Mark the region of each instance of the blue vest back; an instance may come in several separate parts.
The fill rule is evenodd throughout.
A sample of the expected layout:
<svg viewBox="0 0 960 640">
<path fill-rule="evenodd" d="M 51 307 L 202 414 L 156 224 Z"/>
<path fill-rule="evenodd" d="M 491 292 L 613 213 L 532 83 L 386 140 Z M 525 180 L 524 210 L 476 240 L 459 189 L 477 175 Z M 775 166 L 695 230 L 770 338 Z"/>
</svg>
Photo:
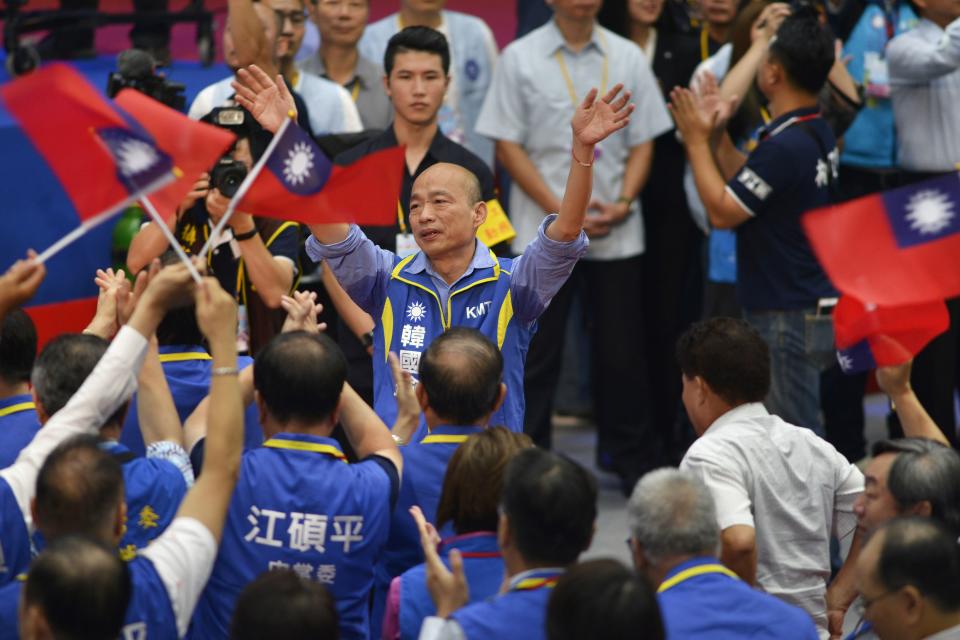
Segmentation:
<svg viewBox="0 0 960 640">
<path fill-rule="evenodd" d="M 337 602 L 341 637 L 345 640 L 369 637 L 368 600 L 373 581 L 373 567 L 387 538 L 390 509 L 391 481 L 381 465 L 373 461 L 348 464 L 334 439 L 299 434 L 281 434 L 243 455 L 239 481 L 231 502 L 215 567 L 193 619 L 189 637 L 206 640 L 226 637 L 237 598 L 242 588 L 267 569 L 291 569 L 304 578 L 324 583 Z"/>
<path fill-rule="evenodd" d="M 40 429 L 40 423 L 30 394 L 21 394 L 0 401 L 0 469 L 5 468 L 13 464 L 22 449 L 28 445 Z"/>
<path fill-rule="evenodd" d="M 460 550 L 463 557 L 465 574 L 469 588 L 470 603 L 480 602 L 496 595 L 502 583 L 504 575 L 504 567 L 494 532 L 480 532 L 453 537 L 444 541 L 441 552 L 444 562 L 449 566 L 446 554 L 453 548 Z M 437 613 L 426 585 L 425 564 L 420 564 L 403 573 L 400 579 L 399 627 L 401 640 L 417 640 L 423 620 L 427 617 Z"/>
<path fill-rule="evenodd" d="M 470 434 L 482 431 L 480 427 L 440 426 L 420 441 L 401 448 L 404 459 L 404 469 L 399 496 L 391 518 L 389 537 L 380 560 L 376 566 L 374 599 L 371 614 L 371 635 L 376 638 L 379 634 L 385 609 L 386 596 L 392 579 L 412 567 L 424 561 L 418 530 L 409 512 L 409 507 L 419 505 L 428 522 L 436 524 L 436 515 L 448 462 L 453 453 Z"/>
<path fill-rule="evenodd" d="M 8 483 L 0 477 L 0 586 L 8 583 L 27 570 L 31 557 L 31 541 L 27 527 L 14 495 Z"/>
<path fill-rule="evenodd" d="M 120 544 L 121 556 L 129 560 L 135 555 L 137 550 L 145 547 L 165 530 L 172 521 L 188 489 L 183 475 L 174 464 L 166 460 L 146 458 L 133 458 L 124 462 L 122 467 L 127 511 L 126 530 Z M 133 455 L 120 443 L 107 443 L 106 450 L 114 456 Z"/>
<path fill-rule="evenodd" d="M 162 365 L 181 423 L 185 421 L 209 392 L 211 361 L 209 354 L 200 346 L 183 345 L 160 347 Z M 136 408 L 136 395 L 134 395 L 121 432 L 120 442 L 138 457 L 145 456 L 145 449 Z M 244 450 L 259 447 L 263 440 L 257 406 L 253 404 L 245 409 L 244 428 Z M 247 356 L 238 356 L 238 367 L 242 369 L 253 364 L 253 359 Z"/>
<path fill-rule="evenodd" d="M 131 601 L 128 607 L 121 636 L 125 640 L 176 640 L 179 636 L 171 601 L 164 585 L 152 562 L 145 557 L 137 556 L 128 563 L 132 585 Z"/>
<path fill-rule="evenodd" d="M 18 640 L 20 636 L 19 633 L 19 600 L 23 585 L 22 580 L 15 580 L 0 587 L 0 640 Z"/>
<path fill-rule="evenodd" d="M 891 34 L 896 35 L 913 28 L 917 21 L 916 15 L 907 2 L 898 2 L 893 11 L 888 14 L 880 2 L 872 1 L 867 4 L 860 18 L 845 43 L 843 53 L 851 59 L 847 67 L 853 79 L 865 86 L 867 92 L 863 107 L 844 135 L 844 144 L 841 156 L 841 163 L 861 167 L 879 169 L 895 169 L 897 165 L 895 126 L 891 100 L 887 97 L 870 94 L 889 92 L 889 82 L 886 72 L 885 49 Z"/>
<path fill-rule="evenodd" d="M 418 253 L 398 261 L 387 284 L 387 295 L 375 329 L 373 362 L 374 370 L 374 409 L 387 425 L 392 424 L 397 413 L 393 382 L 387 356 L 391 350 L 398 354 L 402 367 L 416 376 L 421 355 L 433 340 L 451 326 L 476 328 L 501 349 L 504 360 L 504 381 L 508 390 L 502 407 L 490 417 L 490 425 L 502 425 L 514 431 L 522 431 L 524 410 L 523 376 L 525 357 L 537 325 L 525 327 L 515 320 L 510 292 L 512 260 L 490 254 L 498 262 L 494 267 L 477 269 L 457 284 L 451 291 L 445 308 L 441 308 L 440 297 L 428 273 L 411 273 L 405 269 Z M 416 437 L 420 440 L 427 432 L 422 422 Z"/>
<path fill-rule="evenodd" d="M 514 589 L 481 602 L 465 606 L 451 616 L 462 628 L 467 640 L 484 640 L 490 638 L 501 640 L 546 640 L 545 621 L 547 603 L 552 590 L 548 583 L 537 588 L 521 589 Z M 554 570 L 549 577 L 555 579 L 558 573 Z"/>
</svg>

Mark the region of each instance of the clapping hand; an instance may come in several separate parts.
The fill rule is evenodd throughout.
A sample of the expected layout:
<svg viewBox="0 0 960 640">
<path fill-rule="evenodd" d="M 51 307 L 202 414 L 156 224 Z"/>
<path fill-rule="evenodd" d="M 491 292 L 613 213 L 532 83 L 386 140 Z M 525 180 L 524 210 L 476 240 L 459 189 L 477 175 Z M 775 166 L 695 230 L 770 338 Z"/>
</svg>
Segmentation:
<svg viewBox="0 0 960 640">
<path fill-rule="evenodd" d="M 230 82 L 236 93 L 235 98 L 238 104 L 244 108 L 268 131 L 275 133 L 286 118 L 291 117 L 295 119 L 297 114 L 295 102 L 282 77 L 278 75 L 275 81 L 255 64 L 248 67 L 239 69 L 237 73 L 237 80 Z"/>
<path fill-rule="evenodd" d="M 397 417 L 391 429 L 391 433 L 400 439 L 400 443 L 408 443 L 415 433 L 419 425 L 421 409 L 416 394 L 414 381 L 410 373 L 404 370 L 401 366 L 399 359 L 394 352 L 388 353 L 388 359 L 394 384 L 397 404 Z"/>
<path fill-rule="evenodd" d="M 410 507 L 410 513 L 417 525 L 426 561 L 426 572 L 427 586 L 436 607 L 438 616 L 445 618 L 469 602 L 469 590 L 464 572 L 462 555 L 455 549 L 449 553 L 450 569 L 446 567 L 440 558 L 437 548 L 440 540 L 435 528 L 426 519 L 418 506 Z"/>
<path fill-rule="evenodd" d="M 300 291 L 294 291 L 292 296 L 281 296 L 281 307 L 286 311 L 287 315 L 282 328 L 283 333 L 294 331 L 303 331 L 316 334 L 327 329 L 326 323 L 317 323 L 318 314 L 323 310 L 323 305 L 316 302 L 317 296 L 316 292 Z"/>
<path fill-rule="evenodd" d="M 677 87 L 671 91 L 669 107 L 677 128 L 683 139 L 684 145 L 692 145 L 709 143 L 711 135 L 719 125 L 722 110 L 715 107 L 708 111 L 707 104 L 687 88 Z"/>
<path fill-rule="evenodd" d="M 46 273 L 43 263 L 36 261 L 36 253 L 30 250 L 26 259 L 17 260 L 0 278 L 0 319 L 9 310 L 20 306 L 29 300 L 36 292 L 44 278 Z"/>
<path fill-rule="evenodd" d="M 590 90 L 574 114 L 571 124 L 576 142 L 588 146 L 592 146 L 600 142 L 613 133 L 629 125 L 629 118 L 636 106 L 629 102 L 631 95 L 628 90 L 618 97 L 623 88 L 623 84 L 617 84 L 603 98 L 597 99 L 598 92 L 595 88 Z M 581 158 L 585 163 L 589 160 Z"/>
</svg>

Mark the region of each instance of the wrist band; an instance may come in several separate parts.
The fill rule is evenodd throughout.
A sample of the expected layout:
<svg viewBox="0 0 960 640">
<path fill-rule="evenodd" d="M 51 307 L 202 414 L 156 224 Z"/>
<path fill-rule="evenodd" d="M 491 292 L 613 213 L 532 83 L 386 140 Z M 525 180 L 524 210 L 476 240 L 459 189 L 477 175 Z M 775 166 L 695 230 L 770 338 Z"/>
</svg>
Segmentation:
<svg viewBox="0 0 960 640">
<path fill-rule="evenodd" d="M 216 367 L 211 369 L 210 376 L 225 376 L 238 375 L 240 370 L 236 367 Z"/>
<path fill-rule="evenodd" d="M 633 198 L 628 197 L 624 195 L 619 196 L 616 201 L 617 203 L 632 204 Z"/>
<path fill-rule="evenodd" d="M 573 152 L 571 149 L 571 156 L 576 163 L 582 167 L 586 167 L 588 168 L 593 166 L 593 163 L 585 163 L 580 161 Z"/>
<path fill-rule="evenodd" d="M 259 233 L 255 227 L 247 232 L 240 234 L 234 233 L 234 238 L 238 241 L 243 241 L 251 239 Z"/>
</svg>

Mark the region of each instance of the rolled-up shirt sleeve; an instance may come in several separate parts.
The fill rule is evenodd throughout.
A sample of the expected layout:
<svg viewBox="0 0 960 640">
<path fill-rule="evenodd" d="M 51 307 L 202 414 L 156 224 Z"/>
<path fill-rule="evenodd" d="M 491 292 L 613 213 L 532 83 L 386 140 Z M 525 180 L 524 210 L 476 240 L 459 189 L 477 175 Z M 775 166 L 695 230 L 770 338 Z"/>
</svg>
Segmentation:
<svg viewBox="0 0 960 640">
<path fill-rule="evenodd" d="M 458 623 L 452 620 L 448 620 L 434 616 L 430 616 L 425 618 L 422 624 L 418 640 L 466 640 L 466 636 Z"/>
<path fill-rule="evenodd" d="M 515 315 L 523 324 L 528 325 L 537 320 L 569 277 L 577 261 L 586 253 L 589 242 L 585 233 L 581 231 L 579 237 L 569 242 L 562 242 L 551 239 L 546 234 L 547 227 L 557 218 L 557 214 L 551 214 L 544 219 L 539 228 L 537 237 L 530 242 L 522 255 L 514 261 L 511 283 L 511 293 Z"/>
<path fill-rule="evenodd" d="M 351 225 L 347 237 L 341 242 L 327 245 L 320 243 L 312 234 L 306 241 L 306 252 L 311 259 L 317 262 L 324 260 L 349 296 L 364 311 L 375 317 L 383 304 L 386 293 L 386 286 L 395 261 L 395 254 L 379 247 L 366 237 L 357 225 Z"/>
<path fill-rule="evenodd" d="M 956 19 L 947 26 L 943 35 L 937 42 L 926 42 L 915 34 L 909 33 L 900 36 L 891 41 L 887 48 L 888 69 L 890 84 L 904 86 L 923 84 L 952 72 L 960 67 L 960 19 Z"/>
</svg>

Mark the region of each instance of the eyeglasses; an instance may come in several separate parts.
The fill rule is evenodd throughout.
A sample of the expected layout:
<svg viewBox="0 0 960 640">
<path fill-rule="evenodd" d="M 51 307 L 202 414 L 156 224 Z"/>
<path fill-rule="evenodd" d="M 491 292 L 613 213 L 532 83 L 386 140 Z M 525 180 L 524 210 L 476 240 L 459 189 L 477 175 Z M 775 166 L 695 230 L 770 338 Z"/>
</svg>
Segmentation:
<svg viewBox="0 0 960 640">
<path fill-rule="evenodd" d="M 300 11 L 294 10 L 285 12 L 281 10 L 273 10 L 281 26 L 287 19 L 294 25 L 304 24 L 307 18 L 307 13 L 301 9 Z"/>
</svg>

